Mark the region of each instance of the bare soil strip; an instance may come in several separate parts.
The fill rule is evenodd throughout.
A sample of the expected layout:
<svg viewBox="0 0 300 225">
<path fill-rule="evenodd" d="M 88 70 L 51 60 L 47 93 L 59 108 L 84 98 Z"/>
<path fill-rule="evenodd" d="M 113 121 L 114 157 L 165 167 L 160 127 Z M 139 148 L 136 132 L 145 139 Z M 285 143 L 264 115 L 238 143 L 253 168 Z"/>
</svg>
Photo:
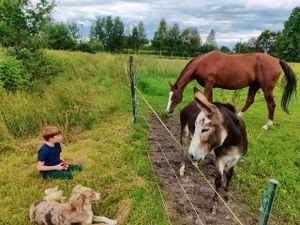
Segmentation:
<svg viewBox="0 0 300 225">
<path fill-rule="evenodd" d="M 211 224 L 216 225 L 238 224 L 226 207 L 220 201 L 218 208 L 218 212 L 216 216 L 211 215 L 210 210 L 214 193 L 205 180 L 193 166 L 190 162 L 186 161 L 186 175 L 182 178 L 179 177 L 179 172 L 181 156 L 181 151 L 178 145 L 154 115 L 150 115 L 149 144 L 153 151 L 151 152 L 150 157 L 158 178 L 159 184 L 163 191 L 166 204 L 166 209 L 173 224 L 184 225 L 201 224 L 197 216 L 182 189 L 176 179 L 173 172 L 165 158 L 160 148 L 161 147 L 165 153 L 174 171 L 175 171 L 202 221 L 207 225 Z M 228 203 L 229 206 L 244 225 L 258 224 L 258 219 L 250 215 L 245 208 L 242 203 L 237 201 L 231 190 L 232 198 Z M 199 163 L 199 167 L 212 184 L 214 184 L 214 179 L 215 169 L 213 156 L 209 156 Z M 177 139 L 179 141 L 180 130 L 179 119 L 169 118 L 161 118 Z"/>
</svg>

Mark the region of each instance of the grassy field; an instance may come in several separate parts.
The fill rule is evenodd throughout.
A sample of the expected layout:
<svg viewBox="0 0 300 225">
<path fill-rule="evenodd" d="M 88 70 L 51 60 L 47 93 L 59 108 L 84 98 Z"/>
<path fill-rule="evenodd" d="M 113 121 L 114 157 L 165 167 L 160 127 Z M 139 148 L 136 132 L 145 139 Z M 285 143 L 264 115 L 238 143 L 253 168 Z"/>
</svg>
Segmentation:
<svg viewBox="0 0 300 225">
<path fill-rule="evenodd" d="M 147 140 L 146 131 L 141 124 L 133 127 L 131 115 L 128 83 L 127 56 L 114 56 L 107 54 L 92 55 L 80 53 L 60 52 L 49 52 L 65 62 L 65 72 L 61 74 L 50 85 L 40 84 L 37 93 L 26 93 L 22 92 L 13 94 L 1 93 L 0 110 L 0 182 L 0 224 L 10 225 L 29 224 L 28 214 L 30 205 L 43 197 L 43 189 L 58 185 L 68 197 L 72 188 L 77 184 L 85 185 L 102 193 L 103 200 L 94 206 L 94 213 L 113 218 L 118 218 L 121 224 L 170 224 L 165 214 L 159 190 L 147 157 Z M 43 142 L 40 134 L 41 128 L 47 124 L 56 124 L 63 130 L 63 157 L 70 162 L 78 162 L 83 164 L 83 171 L 75 175 L 73 181 L 44 180 L 40 178 L 36 169 L 37 150 Z"/>
<path fill-rule="evenodd" d="M 48 52 L 64 61 L 65 71 L 49 84 L 39 84 L 36 92 L 8 94 L 2 91 L 0 95 L 0 164 L 0 205 L 5 206 L 0 208 L 0 224 L 28 224 L 28 209 L 31 204 L 42 197 L 44 188 L 59 185 L 68 197 L 72 187 L 76 184 L 86 185 L 101 192 L 104 200 L 96 204 L 94 210 L 96 214 L 100 214 L 113 218 L 119 217 L 123 224 L 170 224 L 164 210 L 160 194 L 147 155 L 147 130 L 141 121 L 138 125 L 132 125 L 130 96 L 128 74 L 128 57 L 124 55 L 96 54 L 95 55 L 58 51 Z M 263 192 L 270 177 L 277 179 L 280 183 L 277 193 L 273 214 L 284 218 L 287 224 L 300 224 L 300 175 L 300 145 L 298 141 L 300 121 L 299 117 L 300 109 L 299 100 L 292 100 L 290 106 L 290 115 L 284 113 L 278 106 L 276 111 L 274 127 L 267 131 L 261 129 L 267 118 L 267 112 L 262 93 L 258 93 L 257 98 L 244 117 L 247 128 L 249 141 L 249 151 L 239 165 L 232 186 L 237 197 L 246 203 L 253 212 L 258 215 Z M 167 80 L 174 82 L 187 61 L 176 59 L 160 59 L 154 56 L 136 56 L 134 60 L 137 77 L 137 85 L 157 111 L 164 115 L 169 88 Z M 64 138 L 62 156 L 71 162 L 82 162 L 84 171 L 76 175 L 72 181 L 41 180 L 35 168 L 37 150 L 42 143 L 39 132 L 47 124 L 54 124 L 62 127 Z M 232 102 L 233 92 L 215 89 L 214 100 Z M 192 98 L 192 88 L 197 83 L 191 83 L 185 91 L 185 97 L 172 116 L 176 116 L 181 106 Z M 138 95 L 138 115 L 146 115 L 146 107 Z M 247 90 L 242 90 L 236 104 L 241 107 L 245 100 Z M 277 106 L 280 105 L 282 89 L 279 84 L 275 91 Z M 300 64 L 291 64 L 296 72 L 300 76 Z"/>
</svg>

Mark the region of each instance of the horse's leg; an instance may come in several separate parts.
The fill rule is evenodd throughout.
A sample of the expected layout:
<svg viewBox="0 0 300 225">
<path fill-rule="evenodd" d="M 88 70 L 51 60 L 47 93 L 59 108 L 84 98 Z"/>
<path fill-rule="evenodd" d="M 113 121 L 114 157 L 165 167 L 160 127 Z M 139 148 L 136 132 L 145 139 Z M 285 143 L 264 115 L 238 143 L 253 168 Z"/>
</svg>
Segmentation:
<svg viewBox="0 0 300 225">
<path fill-rule="evenodd" d="M 229 187 L 231 180 L 232 177 L 234 172 L 234 167 L 232 167 L 227 171 L 225 173 L 227 179 L 226 180 L 226 184 L 224 189 L 225 191 L 225 197 L 226 201 L 228 201 L 230 196 L 229 195 Z"/>
<path fill-rule="evenodd" d="M 276 105 L 274 99 L 273 92 L 273 88 L 268 89 L 264 90 L 264 95 L 267 105 L 269 113 L 268 116 L 268 120 L 264 126 L 262 127 L 267 130 L 269 126 L 270 127 L 273 126 L 273 122 L 275 109 Z"/>
<path fill-rule="evenodd" d="M 209 81 L 207 83 L 206 81 L 204 94 L 210 103 L 211 102 L 213 101 L 213 93 L 212 91 L 215 84 L 215 82 Z"/>
<path fill-rule="evenodd" d="M 222 186 L 222 178 L 223 174 L 224 166 L 221 160 L 217 158 L 216 161 L 216 172 L 215 185 L 215 189 L 219 194 L 219 190 Z M 217 211 L 217 207 L 219 198 L 216 192 L 213 198 L 213 205 L 211 211 L 212 214 L 216 215 Z"/>
<path fill-rule="evenodd" d="M 189 140 L 189 132 L 188 125 L 187 123 L 182 127 L 181 132 L 181 144 L 183 149 L 181 163 L 180 172 L 180 176 L 183 177 L 185 173 L 185 161 L 187 157 L 188 148 Z"/>
<path fill-rule="evenodd" d="M 249 86 L 249 87 L 247 99 L 245 103 L 245 104 L 241 110 L 238 114 L 241 118 L 243 114 L 253 103 L 255 98 L 255 96 L 259 88 L 259 84 L 255 83 L 254 83 Z"/>
</svg>

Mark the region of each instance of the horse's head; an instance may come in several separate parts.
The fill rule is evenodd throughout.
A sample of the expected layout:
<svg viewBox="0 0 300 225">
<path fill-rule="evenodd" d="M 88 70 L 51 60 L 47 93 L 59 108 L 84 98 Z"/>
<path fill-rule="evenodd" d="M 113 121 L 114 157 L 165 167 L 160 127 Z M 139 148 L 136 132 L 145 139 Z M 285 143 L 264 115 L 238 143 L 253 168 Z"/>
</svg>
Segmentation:
<svg viewBox="0 0 300 225">
<path fill-rule="evenodd" d="M 170 87 L 169 98 L 166 111 L 169 113 L 171 113 L 175 110 L 174 109 L 176 106 L 182 99 L 183 98 L 182 91 L 178 86 L 176 83 L 173 85 L 169 82 Z"/>
<path fill-rule="evenodd" d="M 195 122 L 195 131 L 190 144 L 189 149 L 189 154 L 192 158 L 196 160 L 202 160 L 205 156 L 216 148 L 222 145 L 227 135 L 226 131 L 223 124 L 224 120 L 223 116 L 219 110 L 214 104 L 210 103 L 204 95 L 196 88 L 194 88 L 195 101 L 197 102 L 197 105 L 200 109 L 200 113 L 199 113 Z"/>
</svg>

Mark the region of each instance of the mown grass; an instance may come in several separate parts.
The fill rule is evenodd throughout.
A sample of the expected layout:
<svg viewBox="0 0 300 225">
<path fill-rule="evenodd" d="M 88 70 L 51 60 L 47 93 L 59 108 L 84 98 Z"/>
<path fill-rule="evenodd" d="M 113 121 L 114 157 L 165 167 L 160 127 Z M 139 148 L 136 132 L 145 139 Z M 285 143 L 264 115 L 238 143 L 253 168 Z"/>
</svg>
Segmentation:
<svg viewBox="0 0 300 225">
<path fill-rule="evenodd" d="M 42 198 L 44 189 L 58 185 L 68 197 L 72 188 L 77 184 L 86 185 L 102 193 L 103 200 L 94 207 L 94 213 L 119 219 L 120 224 L 169 224 L 157 186 L 147 155 L 148 150 L 146 130 L 141 123 L 133 127 L 131 116 L 127 65 L 128 57 L 120 55 L 100 54 L 95 55 L 80 53 L 57 51 L 49 51 L 48 53 L 62 60 L 65 65 L 65 70 L 51 84 L 37 83 L 34 91 L 30 92 L 7 93 L 2 91 L 0 97 L 0 165 L 0 212 L 0 224 L 29 224 L 28 214 L 30 205 L 36 201 Z M 37 150 L 43 142 L 39 132 L 47 124 L 53 124 L 58 126 L 62 129 L 64 138 L 62 156 L 70 162 L 78 162 L 83 164 L 83 172 L 75 174 L 74 179 L 70 181 L 44 180 L 40 178 L 36 169 Z"/>
<path fill-rule="evenodd" d="M 278 179 L 279 184 L 274 205 L 273 213 L 271 217 L 272 221 L 280 220 L 280 224 L 300 224 L 300 203 L 299 199 L 300 193 L 300 155 L 299 132 L 300 120 L 299 116 L 300 110 L 300 103 L 299 98 L 292 98 L 289 108 L 291 114 L 287 114 L 281 109 L 280 104 L 283 89 L 280 79 L 275 89 L 275 95 L 277 106 L 275 116 L 275 122 L 274 127 L 266 131 L 261 128 L 267 120 L 267 108 L 262 91 L 258 92 L 254 103 L 245 114 L 243 118 L 246 124 L 249 142 L 249 149 L 247 154 L 241 161 L 238 167 L 232 184 L 236 197 L 246 204 L 252 212 L 258 219 L 260 214 L 259 210 L 262 202 L 263 194 L 270 178 Z M 144 57 L 137 60 L 137 86 L 145 95 L 154 108 L 162 114 L 165 114 L 165 109 L 168 98 L 169 87 L 167 81 L 175 82 L 181 70 L 187 62 L 186 60 L 170 60 L 152 59 Z M 236 98 L 233 91 L 214 89 L 214 101 L 228 102 L 235 103 L 239 109 L 243 106 L 247 95 L 247 89 L 242 89 Z M 193 82 L 185 89 L 183 102 L 178 106 L 173 116 L 177 116 L 181 107 L 193 98 L 193 93 L 192 88 L 195 86 L 200 87 L 196 82 Z M 292 63 L 290 64 L 300 79 L 300 64 Z M 140 99 L 141 105 L 144 101 Z"/>
</svg>

